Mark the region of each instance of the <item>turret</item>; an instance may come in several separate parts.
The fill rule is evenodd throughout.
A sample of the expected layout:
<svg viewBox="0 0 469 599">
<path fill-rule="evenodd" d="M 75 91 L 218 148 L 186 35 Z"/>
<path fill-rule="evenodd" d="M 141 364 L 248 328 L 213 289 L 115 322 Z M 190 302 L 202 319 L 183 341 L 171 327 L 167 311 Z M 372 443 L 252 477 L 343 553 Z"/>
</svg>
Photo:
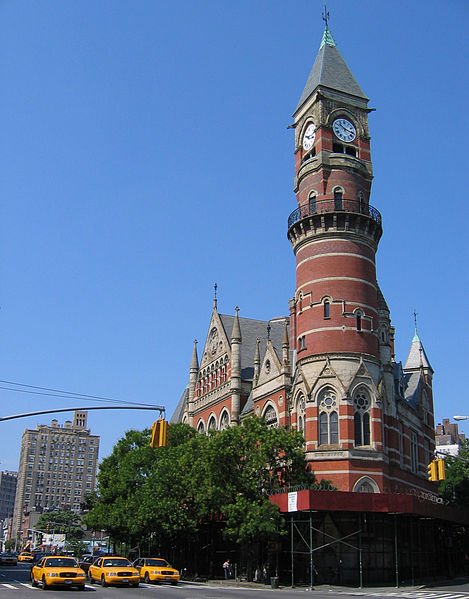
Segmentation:
<svg viewBox="0 0 469 599">
<path fill-rule="evenodd" d="M 236 307 L 236 315 L 233 324 L 231 336 L 231 379 L 230 383 L 231 393 L 231 424 L 237 424 L 239 420 L 241 392 L 241 347 L 242 339 L 238 313 L 240 308 Z"/>
</svg>

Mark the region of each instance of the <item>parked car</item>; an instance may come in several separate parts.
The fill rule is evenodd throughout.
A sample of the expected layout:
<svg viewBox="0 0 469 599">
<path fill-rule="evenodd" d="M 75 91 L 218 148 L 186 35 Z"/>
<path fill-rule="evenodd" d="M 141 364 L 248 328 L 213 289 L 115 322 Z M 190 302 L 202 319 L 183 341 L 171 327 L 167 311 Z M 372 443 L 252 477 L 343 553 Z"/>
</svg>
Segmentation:
<svg viewBox="0 0 469 599">
<path fill-rule="evenodd" d="M 78 566 L 77 561 L 72 557 L 55 555 L 42 558 L 37 564 L 33 565 L 31 572 L 31 586 L 36 587 L 41 583 L 43 591 L 53 586 L 63 586 L 67 587 L 76 586 L 81 590 L 85 590 L 86 576 L 85 572 Z"/>
<path fill-rule="evenodd" d="M 15 553 L 7 552 L 2 552 L 4 553 L 0 553 L 0 566 L 16 566 L 18 562 L 17 556 Z"/>
<path fill-rule="evenodd" d="M 100 582 L 103 587 L 113 584 L 127 584 L 134 587 L 138 587 L 140 579 L 138 570 L 132 566 L 131 562 L 126 558 L 119 556 L 101 556 L 89 566 L 88 575 L 90 582 Z"/>
<path fill-rule="evenodd" d="M 20 562 L 32 562 L 34 559 L 34 554 L 28 551 L 23 551 L 18 555 L 17 560 Z"/>
<path fill-rule="evenodd" d="M 179 571 L 171 566 L 165 559 L 157 557 L 158 558 L 140 558 L 134 561 L 133 566 L 139 571 L 140 579 L 145 581 L 147 583 L 157 583 L 166 582 L 176 586 L 180 579 L 180 575 Z"/>
</svg>

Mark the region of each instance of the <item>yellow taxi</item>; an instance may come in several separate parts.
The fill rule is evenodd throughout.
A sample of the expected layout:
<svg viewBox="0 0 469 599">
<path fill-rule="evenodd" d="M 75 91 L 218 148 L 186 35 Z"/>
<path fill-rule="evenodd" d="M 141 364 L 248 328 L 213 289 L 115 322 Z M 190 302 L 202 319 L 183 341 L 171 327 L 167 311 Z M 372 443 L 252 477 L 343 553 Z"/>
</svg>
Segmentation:
<svg viewBox="0 0 469 599">
<path fill-rule="evenodd" d="M 26 551 L 21 551 L 17 557 L 17 560 L 20 562 L 32 562 L 34 559 L 34 555 L 30 552 Z"/>
<path fill-rule="evenodd" d="M 133 565 L 139 571 L 140 579 L 145 581 L 147 583 L 153 583 L 168 582 L 173 585 L 177 585 L 180 579 L 180 575 L 179 571 L 171 566 L 165 559 L 156 557 L 158 558 L 140 558 L 134 561 Z"/>
<path fill-rule="evenodd" d="M 140 578 L 138 570 L 134 568 L 129 560 L 123 557 L 117 556 L 102 556 L 96 560 L 89 566 L 88 575 L 91 583 L 98 582 L 104 587 L 113 584 L 126 584 L 135 587 L 139 587 Z"/>
<path fill-rule="evenodd" d="M 41 558 L 37 564 L 33 565 L 31 572 L 31 586 L 36 587 L 40 584 L 44 591 L 51 587 L 62 586 L 67 587 L 76 586 L 81 590 L 85 590 L 86 574 L 79 566 L 77 562 L 74 558 L 67 556 L 54 555 Z"/>
</svg>

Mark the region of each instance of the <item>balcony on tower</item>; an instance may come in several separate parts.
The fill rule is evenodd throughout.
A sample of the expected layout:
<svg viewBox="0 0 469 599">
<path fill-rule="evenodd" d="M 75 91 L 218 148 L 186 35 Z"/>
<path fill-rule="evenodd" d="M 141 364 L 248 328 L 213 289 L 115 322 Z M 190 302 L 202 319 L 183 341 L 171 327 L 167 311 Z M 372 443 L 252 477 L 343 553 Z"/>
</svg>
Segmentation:
<svg viewBox="0 0 469 599">
<path fill-rule="evenodd" d="M 288 237 L 293 245 L 306 237 L 336 232 L 346 232 L 358 234 L 366 237 L 377 244 L 382 234 L 382 220 L 380 212 L 363 199 L 353 199 L 345 197 L 342 193 L 335 193 L 332 198 L 320 199 L 312 197 L 291 213 L 288 219 Z"/>
</svg>

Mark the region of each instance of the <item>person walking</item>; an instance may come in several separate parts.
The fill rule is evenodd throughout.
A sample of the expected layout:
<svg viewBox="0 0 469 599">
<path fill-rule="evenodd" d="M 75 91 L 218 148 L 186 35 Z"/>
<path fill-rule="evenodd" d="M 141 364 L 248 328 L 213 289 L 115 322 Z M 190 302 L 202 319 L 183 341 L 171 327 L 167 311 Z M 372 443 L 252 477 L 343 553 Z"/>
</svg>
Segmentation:
<svg viewBox="0 0 469 599">
<path fill-rule="evenodd" d="M 224 575 L 225 579 L 227 579 L 229 578 L 230 570 L 230 561 L 227 559 L 223 564 Z"/>
</svg>

